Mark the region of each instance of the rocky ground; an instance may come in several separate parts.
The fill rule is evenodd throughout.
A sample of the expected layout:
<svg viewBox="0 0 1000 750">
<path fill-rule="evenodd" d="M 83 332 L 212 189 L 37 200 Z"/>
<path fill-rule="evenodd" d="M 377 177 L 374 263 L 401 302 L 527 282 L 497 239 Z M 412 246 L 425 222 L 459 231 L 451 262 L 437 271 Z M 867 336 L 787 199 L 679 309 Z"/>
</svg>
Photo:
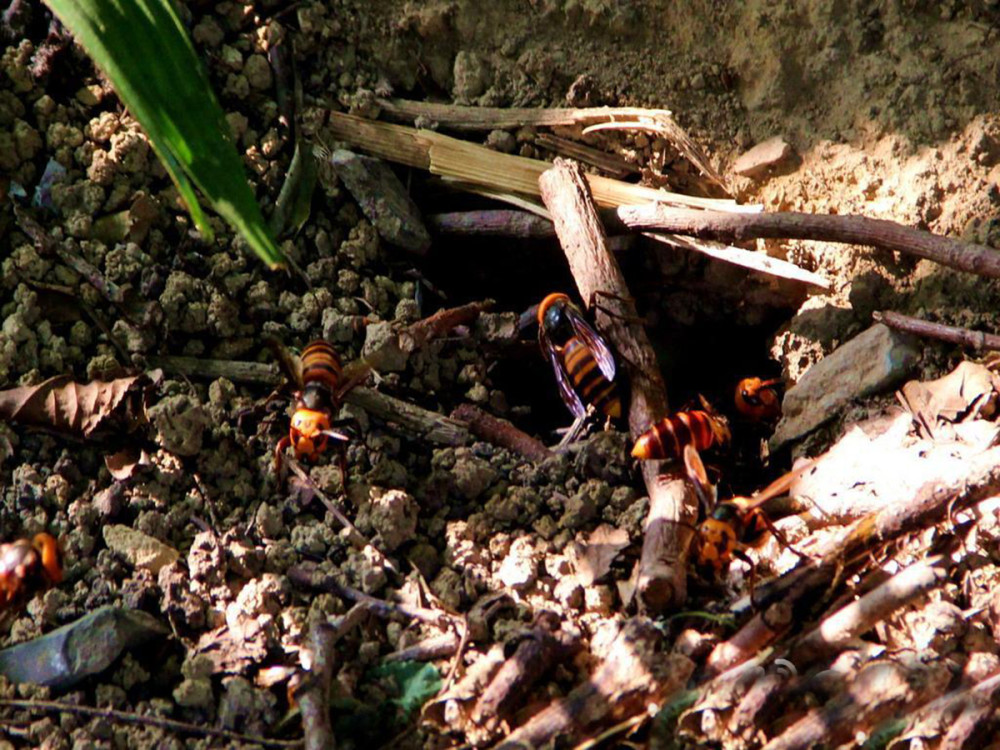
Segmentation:
<svg viewBox="0 0 1000 750">
<path fill-rule="evenodd" d="M 151 714 L 261 736 L 296 739 L 302 726 L 287 690 L 311 624 L 351 609 L 343 588 L 317 593 L 293 573 L 305 567 L 340 586 L 468 622 L 457 675 L 483 668 L 497 643 L 513 648 L 547 611 L 582 650 L 546 673 L 506 718 L 512 728 L 576 685 L 604 655 L 627 614 L 622 595 L 641 546 L 648 501 L 625 431 L 596 431 L 571 450 L 537 462 L 485 442 L 437 443 L 348 403 L 340 411 L 350 433 L 345 484 L 332 453 L 311 470 L 312 485 L 273 472 L 273 447 L 287 428 L 285 411 L 246 413 L 270 395 L 270 385 L 168 373 L 149 395 L 148 426 L 82 439 L 0 423 L 0 528 L 4 542 L 46 531 L 60 538 L 66 557 L 64 581 L 6 619 L 0 646 L 24 642 L 108 604 L 151 613 L 171 628 L 70 689 L 57 692 L 3 683 L 5 698 L 45 698 Z M 282 124 L 267 42 L 279 22 L 291 38 L 304 96 L 303 132 L 322 139 L 327 109 L 375 116 L 379 95 L 499 107 L 619 105 L 669 108 L 726 177 L 735 198 L 773 210 L 863 214 L 995 246 L 1000 167 L 1000 6 L 990 2 L 746 2 L 430 2 L 337 2 L 185 3 L 181 12 L 217 92 L 260 204 L 269 213 L 288 171 L 294 145 Z M 13 2 L 3 19 L 0 70 L 0 312 L 0 387 L 31 386 L 57 375 L 105 382 L 147 369 L 153 357 L 168 355 L 274 363 L 273 339 L 296 351 L 317 337 L 333 342 L 345 363 L 372 351 L 388 329 L 379 323 L 409 324 L 441 308 L 491 298 L 491 312 L 400 357 L 368 385 L 441 414 L 471 402 L 553 445 L 570 419 L 530 330 L 514 341 L 515 317 L 550 292 L 574 287 L 555 240 L 469 240 L 437 235 L 427 258 L 414 257 L 384 242 L 339 180 L 323 173 L 306 223 L 281 245 L 303 273 L 272 273 L 245 252 L 219 218 L 212 244 L 200 241 L 145 137 L 79 47 L 62 35 L 40 4 Z M 872 311 L 889 309 L 959 326 L 996 331 L 997 282 L 885 251 L 806 241 L 767 241 L 757 246 L 827 278 L 825 294 L 652 243 L 636 242 L 619 257 L 661 360 L 671 404 L 679 409 L 700 393 L 729 413 L 734 383 L 749 375 L 780 376 L 790 385 L 870 325 Z M 431 618 L 368 616 L 340 638 L 334 689 L 334 730 L 343 746 L 488 744 L 498 729 L 443 701 L 418 723 L 416 710 L 450 678 L 455 643 L 429 661 L 437 673 L 380 668 L 386 655 L 452 632 Z M 923 609 L 915 607 L 883 627 L 878 638 L 895 649 L 937 648 L 940 692 L 1000 669 L 990 594 L 998 548 L 986 523 L 974 554 Z M 735 465 L 722 467 L 725 490 L 750 492 L 790 467 L 790 454 L 820 455 L 854 424 L 887 411 L 904 376 L 925 380 L 950 372 L 963 354 L 952 346 L 912 342 L 916 353 L 872 395 L 845 397 L 832 421 L 785 446 L 768 467 L 759 451 L 767 430 L 740 424 Z M 4 706 L 0 743 L 18 747 L 231 746 L 234 741 L 68 713 L 32 713 Z M 636 133 L 600 140 L 654 184 L 693 194 L 714 192 L 669 145 Z M 397 170 L 426 214 L 477 205 L 418 171 Z M 792 151 L 775 169 L 747 178 L 732 171 L 740 154 L 777 135 Z M 738 563 L 725 581 L 692 585 L 691 610 L 710 610 L 746 590 L 746 567 Z M 9 208 L 19 185 L 42 228 L 65 255 L 42 254 Z M 678 650 L 695 659 L 733 628 L 705 618 L 683 632 L 699 646 L 677 646 L 678 626 L 665 625 Z M 502 151 L 549 159 L 532 132 L 495 132 L 474 137 Z M 148 462 L 115 477 L 104 458 L 127 446 L 144 448 Z M 345 532 L 316 494 L 318 487 L 392 563 Z M 123 294 L 115 303 L 65 257 L 83 259 Z M 782 551 L 773 542 L 761 552 L 760 575 Z M 760 746 L 764 736 L 716 742 Z M 785 551 L 779 569 L 798 561 Z"/>
</svg>

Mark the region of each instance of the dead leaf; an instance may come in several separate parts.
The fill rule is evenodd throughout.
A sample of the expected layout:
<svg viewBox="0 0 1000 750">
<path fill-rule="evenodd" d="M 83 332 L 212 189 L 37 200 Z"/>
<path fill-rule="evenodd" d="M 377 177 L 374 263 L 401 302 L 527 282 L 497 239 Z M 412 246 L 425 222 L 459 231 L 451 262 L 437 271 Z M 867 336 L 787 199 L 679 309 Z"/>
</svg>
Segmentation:
<svg viewBox="0 0 1000 750">
<path fill-rule="evenodd" d="M 67 375 L 57 376 L 35 386 L 28 386 L 0 391 L 0 416 L 21 424 L 47 428 L 64 433 L 89 437 L 111 416 L 125 416 L 126 431 L 139 423 L 141 413 L 122 414 L 128 411 L 130 396 L 137 395 L 141 398 L 148 387 L 159 380 L 160 371 L 107 381 L 93 381 L 84 385 L 73 381 Z"/>
<path fill-rule="evenodd" d="M 151 465 L 153 460 L 145 450 L 133 445 L 124 448 L 116 452 L 104 456 L 105 464 L 114 479 L 123 481 L 131 478 L 138 467 Z"/>
<path fill-rule="evenodd" d="M 630 544 L 627 532 L 604 523 L 593 531 L 585 542 L 576 541 L 567 548 L 567 556 L 574 568 L 577 579 L 581 586 L 587 587 L 605 575 L 619 552 Z"/>
<path fill-rule="evenodd" d="M 934 437 L 936 428 L 943 424 L 959 422 L 969 418 L 990 417 L 995 413 L 998 384 L 997 376 L 983 365 L 964 360 L 949 374 L 939 379 L 925 382 L 911 381 L 904 385 L 900 393 L 900 400 L 928 436 Z"/>
</svg>

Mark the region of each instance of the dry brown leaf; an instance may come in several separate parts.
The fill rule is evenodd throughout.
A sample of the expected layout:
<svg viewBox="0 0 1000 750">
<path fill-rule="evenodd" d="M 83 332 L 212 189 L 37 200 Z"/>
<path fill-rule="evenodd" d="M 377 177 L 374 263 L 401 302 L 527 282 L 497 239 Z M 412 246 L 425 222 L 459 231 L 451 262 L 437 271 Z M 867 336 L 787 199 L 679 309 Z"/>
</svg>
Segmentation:
<svg viewBox="0 0 1000 750">
<path fill-rule="evenodd" d="M 95 381 L 85 384 L 76 383 L 67 375 L 53 377 L 36 386 L 27 386 L 0 391 L 0 416 L 17 423 L 51 429 L 60 432 L 88 437 L 112 415 L 120 416 L 120 408 L 127 404 L 129 395 L 141 394 L 144 389 L 159 379 L 159 370 L 148 375 L 144 374 L 108 381 Z M 125 423 L 126 428 L 138 425 L 138 415 L 132 414 L 132 424 Z"/>
<path fill-rule="evenodd" d="M 151 465 L 153 460 L 145 450 L 133 445 L 104 456 L 105 464 L 114 479 L 121 481 L 130 479 L 138 467 Z"/>
<path fill-rule="evenodd" d="M 629 544 L 628 532 L 603 523 L 593 531 L 585 542 L 577 541 L 570 545 L 567 551 L 569 560 L 574 568 L 576 577 L 580 585 L 586 587 L 591 585 L 607 573 L 618 553 Z"/>
<path fill-rule="evenodd" d="M 910 381 L 903 386 L 900 393 L 900 400 L 928 436 L 934 436 L 936 428 L 942 424 L 959 422 L 966 418 L 991 417 L 996 410 L 997 376 L 983 365 L 964 360 L 950 373 L 939 379 L 924 382 Z"/>
</svg>

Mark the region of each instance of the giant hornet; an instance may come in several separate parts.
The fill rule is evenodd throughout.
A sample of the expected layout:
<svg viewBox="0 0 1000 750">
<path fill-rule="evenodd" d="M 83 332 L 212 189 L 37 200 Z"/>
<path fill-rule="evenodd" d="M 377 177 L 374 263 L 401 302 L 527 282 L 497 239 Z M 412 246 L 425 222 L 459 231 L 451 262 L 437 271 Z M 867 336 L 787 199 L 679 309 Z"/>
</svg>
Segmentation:
<svg viewBox="0 0 1000 750">
<path fill-rule="evenodd" d="M 288 447 L 292 445 L 297 459 L 316 460 L 327 449 L 329 439 L 344 441 L 350 439 L 344 434 L 331 428 L 332 414 L 340 399 L 342 369 L 339 359 L 331 344 L 323 340 L 315 340 L 306 346 L 301 356 L 300 390 L 296 392 L 296 408 L 291 418 L 288 436 L 281 437 L 275 449 L 275 470 L 280 474 L 283 454 Z"/>
<path fill-rule="evenodd" d="M 636 439 L 631 455 L 641 460 L 676 460 L 681 458 L 685 447 L 691 446 L 699 452 L 715 446 L 719 447 L 727 445 L 732 437 L 727 420 L 713 410 L 706 400 L 702 397 L 701 402 L 704 409 L 683 411 L 670 415 L 656 423 Z"/>
<path fill-rule="evenodd" d="M 22 539 L 8 543 L 0 544 L 0 612 L 21 603 L 35 593 L 56 585 L 62 581 L 62 554 L 57 540 L 48 533 L 38 533 L 31 539 Z"/>
<path fill-rule="evenodd" d="M 539 343 L 542 350 L 548 357 L 554 370 L 562 399 L 576 420 L 582 420 L 587 414 L 587 404 L 610 418 L 621 417 L 621 404 L 614 381 L 616 369 L 614 358 L 608 346 L 601 337 L 587 322 L 582 312 L 564 293 L 553 293 L 544 298 L 538 307 Z"/>
<path fill-rule="evenodd" d="M 738 411 L 746 417 L 756 422 L 770 422 L 781 415 L 781 405 L 778 388 L 782 383 L 780 378 L 765 380 L 755 377 L 747 377 L 738 382 L 735 393 L 735 404 Z"/>
<path fill-rule="evenodd" d="M 722 502 L 716 502 L 715 489 L 710 484 L 703 464 L 697 451 L 690 444 L 684 447 L 684 460 L 687 476 L 694 485 L 702 508 L 702 519 L 696 530 L 695 558 L 699 568 L 710 569 L 717 576 L 736 558 L 751 566 L 751 592 L 755 573 L 754 561 L 745 553 L 747 549 L 760 547 L 764 544 L 768 532 L 774 535 L 780 544 L 801 557 L 806 557 L 790 545 L 761 506 L 768 501 L 787 492 L 797 478 L 814 466 L 816 462 L 811 460 L 790 471 L 750 497 L 737 496 Z"/>
</svg>

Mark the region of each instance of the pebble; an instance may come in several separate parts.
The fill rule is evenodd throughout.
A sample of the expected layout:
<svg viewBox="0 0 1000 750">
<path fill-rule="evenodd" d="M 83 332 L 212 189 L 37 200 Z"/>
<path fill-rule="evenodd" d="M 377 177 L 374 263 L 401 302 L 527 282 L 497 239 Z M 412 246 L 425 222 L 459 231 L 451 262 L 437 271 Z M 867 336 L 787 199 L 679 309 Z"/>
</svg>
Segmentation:
<svg viewBox="0 0 1000 750">
<path fill-rule="evenodd" d="M 733 171 L 739 175 L 752 178 L 758 178 L 764 176 L 790 158 L 794 152 L 791 146 L 780 136 L 775 136 L 756 145 L 739 157 L 733 165 Z"/>
<path fill-rule="evenodd" d="M 893 330 L 882 324 L 876 324 L 838 348 L 810 368 L 786 394 L 782 406 L 783 417 L 769 443 L 772 454 L 788 443 L 805 435 L 834 417 L 853 400 L 883 391 L 898 382 L 913 370 L 920 356 L 920 348 L 913 338 Z"/>
<path fill-rule="evenodd" d="M 532 585 L 537 578 L 538 570 L 538 563 L 530 540 L 526 537 L 521 537 L 512 543 L 509 552 L 504 559 L 497 574 L 504 586 L 517 590 L 525 589 Z"/>
<path fill-rule="evenodd" d="M 104 541 L 110 550 L 127 561 L 134 567 L 148 570 L 156 576 L 161 568 L 178 560 L 180 555 L 177 550 L 152 537 L 126 526 L 117 524 L 104 527 L 103 532 Z"/>
</svg>

